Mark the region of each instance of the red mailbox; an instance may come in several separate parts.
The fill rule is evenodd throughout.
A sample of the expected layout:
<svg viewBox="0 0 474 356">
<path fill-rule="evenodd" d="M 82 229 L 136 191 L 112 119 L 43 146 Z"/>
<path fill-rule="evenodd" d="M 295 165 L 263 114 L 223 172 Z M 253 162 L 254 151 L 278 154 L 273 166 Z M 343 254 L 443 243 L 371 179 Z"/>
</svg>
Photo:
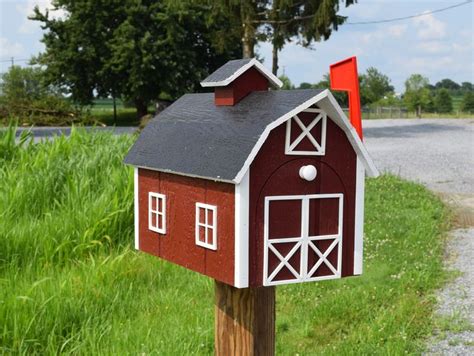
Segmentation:
<svg viewBox="0 0 474 356">
<path fill-rule="evenodd" d="M 329 90 L 269 90 L 283 84 L 256 59 L 231 60 L 201 82 L 201 86 L 215 88 L 213 93 L 186 94 L 152 120 L 144 129 L 124 160 L 135 167 L 135 248 L 149 253 L 239 288 L 276 285 L 332 279 L 361 274 L 362 270 L 364 201 L 364 178 L 379 175 L 359 136 Z"/>
</svg>

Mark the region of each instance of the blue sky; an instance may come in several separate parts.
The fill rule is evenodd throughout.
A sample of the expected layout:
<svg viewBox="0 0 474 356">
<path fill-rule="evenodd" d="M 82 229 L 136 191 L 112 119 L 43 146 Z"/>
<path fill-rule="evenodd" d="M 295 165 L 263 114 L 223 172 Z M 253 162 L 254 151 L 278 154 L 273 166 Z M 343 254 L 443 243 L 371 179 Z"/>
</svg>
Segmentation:
<svg viewBox="0 0 474 356">
<path fill-rule="evenodd" d="M 428 77 L 432 84 L 444 78 L 450 78 L 458 82 L 467 81 L 474 82 L 474 37 L 473 33 L 474 9 L 472 3 L 443 12 L 391 23 L 367 25 L 344 25 L 332 35 L 329 41 L 315 44 L 312 49 L 306 49 L 291 43 L 286 46 L 280 55 L 280 67 L 293 83 L 316 82 L 327 72 L 330 64 L 356 54 L 360 73 L 372 65 L 390 77 L 397 91 L 402 91 L 405 79 L 412 73 L 420 73 Z M 42 31 L 37 23 L 27 20 L 27 16 L 37 3 L 43 9 L 49 6 L 51 0 L 0 0 L 0 62 L 0 72 L 4 72 L 10 64 L 6 61 L 11 57 L 18 59 L 27 59 L 43 50 L 43 46 L 40 42 Z M 348 21 L 355 22 L 378 20 L 421 13 L 463 2 L 463 0 L 439 1 L 420 0 L 416 1 L 402 0 L 395 1 L 381 0 L 359 0 L 358 4 L 341 9 L 341 14 L 349 17 Z M 260 44 L 257 50 L 265 60 L 265 65 L 271 67 L 271 47 L 267 44 Z M 21 65 L 26 62 L 16 62 Z"/>
</svg>

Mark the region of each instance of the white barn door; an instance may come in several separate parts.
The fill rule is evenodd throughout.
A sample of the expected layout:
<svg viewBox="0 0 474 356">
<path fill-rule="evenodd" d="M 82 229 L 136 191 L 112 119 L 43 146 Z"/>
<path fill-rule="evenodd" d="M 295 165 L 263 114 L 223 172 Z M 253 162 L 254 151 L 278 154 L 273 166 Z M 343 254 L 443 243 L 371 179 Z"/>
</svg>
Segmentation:
<svg viewBox="0 0 474 356">
<path fill-rule="evenodd" d="M 264 218 L 264 255 L 263 284 L 267 286 L 339 278 L 341 277 L 341 269 L 343 214 L 343 194 L 315 194 L 311 195 L 277 196 L 265 197 Z"/>
</svg>

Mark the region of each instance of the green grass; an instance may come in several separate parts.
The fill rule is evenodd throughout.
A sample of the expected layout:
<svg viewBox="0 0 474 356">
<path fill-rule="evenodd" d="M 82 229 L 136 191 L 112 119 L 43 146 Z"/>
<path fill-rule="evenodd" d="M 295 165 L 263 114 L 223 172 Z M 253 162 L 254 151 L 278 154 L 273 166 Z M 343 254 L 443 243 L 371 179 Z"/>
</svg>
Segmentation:
<svg viewBox="0 0 474 356">
<path fill-rule="evenodd" d="M 161 354 L 166 355 L 213 354 L 213 283 L 210 279 L 132 249 L 133 235 L 133 173 L 121 163 L 123 156 L 133 141 L 132 137 L 98 133 L 90 134 L 75 129 L 69 139 L 59 138 L 42 144 L 17 146 L 11 134 L 0 133 L 0 269 L 0 354 L 97 354 L 110 355 Z M 365 274 L 361 277 L 277 288 L 277 353 L 283 355 L 364 355 L 416 353 L 422 351 L 424 339 L 432 331 L 433 290 L 443 282 L 442 250 L 446 211 L 438 199 L 419 185 L 402 181 L 390 175 L 367 181 L 365 260 Z"/>
<path fill-rule="evenodd" d="M 93 104 L 94 108 L 99 109 L 103 109 L 112 110 L 113 108 L 113 100 L 110 98 L 97 98 L 93 100 Z M 117 109 L 121 109 L 125 108 L 124 102 L 119 98 L 118 99 L 117 97 L 116 102 Z"/>
<path fill-rule="evenodd" d="M 102 124 L 109 126 L 137 126 L 140 124 L 140 120 L 137 117 L 135 108 L 123 108 L 117 109 L 117 118 L 115 121 L 113 115 L 113 110 L 107 108 L 107 109 L 96 108 L 92 108 L 90 115 L 93 119 Z"/>
</svg>

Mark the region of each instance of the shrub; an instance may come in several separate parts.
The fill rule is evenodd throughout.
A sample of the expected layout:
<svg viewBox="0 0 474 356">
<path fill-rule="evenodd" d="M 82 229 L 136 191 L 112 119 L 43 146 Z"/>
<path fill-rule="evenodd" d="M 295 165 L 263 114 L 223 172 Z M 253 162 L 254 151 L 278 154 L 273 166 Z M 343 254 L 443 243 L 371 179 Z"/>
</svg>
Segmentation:
<svg viewBox="0 0 474 356">
<path fill-rule="evenodd" d="M 17 66 L 12 66 L 8 71 L 2 75 L 0 85 L 0 121 L 11 121 L 11 117 L 16 117 L 21 118 L 21 124 L 36 124 L 40 125 L 61 124 L 73 124 L 71 123 L 82 121 L 78 111 L 73 107 L 72 103 L 63 96 L 60 89 L 49 86 L 45 86 L 42 79 L 42 69 L 35 67 L 30 67 L 24 68 Z"/>
<path fill-rule="evenodd" d="M 449 94 L 448 90 L 443 88 L 444 89 L 440 89 L 436 95 L 435 100 L 435 107 L 437 112 L 442 113 L 449 113 L 453 111 L 453 107 L 451 95 Z"/>
<path fill-rule="evenodd" d="M 464 94 L 461 104 L 461 111 L 466 112 L 474 112 L 474 91 L 469 91 Z"/>
</svg>

